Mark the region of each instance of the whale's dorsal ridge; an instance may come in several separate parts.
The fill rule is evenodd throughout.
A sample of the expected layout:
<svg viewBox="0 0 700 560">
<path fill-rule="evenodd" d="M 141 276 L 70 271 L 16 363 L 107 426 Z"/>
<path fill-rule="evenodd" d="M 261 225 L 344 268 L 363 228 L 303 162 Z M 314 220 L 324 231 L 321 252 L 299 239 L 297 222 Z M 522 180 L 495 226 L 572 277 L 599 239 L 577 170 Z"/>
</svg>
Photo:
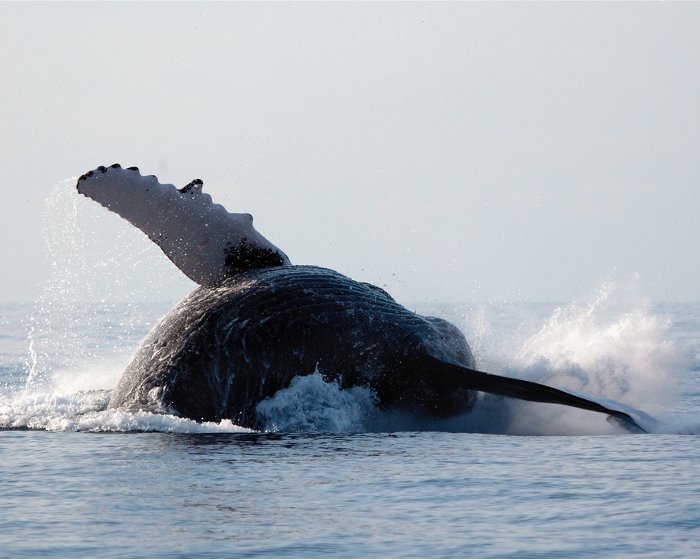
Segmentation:
<svg viewBox="0 0 700 560">
<path fill-rule="evenodd" d="M 79 177 L 76 187 L 78 192 L 116 213 L 141 230 L 158 245 L 173 263 L 192 280 L 201 285 L 216 285 L 229 276 L 249 269 L 290 264 L 288 256 L 253 228 L 251 214 L 230 213 L 222 206 L 213 202 L 211 196 L 202 192 L 203 180 L 195 179 L 180 190 L 171 184 L 161 184 L 155 175 L 143 176 L 137 167 L 122 168 L 118 163 L 107 167 L 101 166 Z"/>
</svg>

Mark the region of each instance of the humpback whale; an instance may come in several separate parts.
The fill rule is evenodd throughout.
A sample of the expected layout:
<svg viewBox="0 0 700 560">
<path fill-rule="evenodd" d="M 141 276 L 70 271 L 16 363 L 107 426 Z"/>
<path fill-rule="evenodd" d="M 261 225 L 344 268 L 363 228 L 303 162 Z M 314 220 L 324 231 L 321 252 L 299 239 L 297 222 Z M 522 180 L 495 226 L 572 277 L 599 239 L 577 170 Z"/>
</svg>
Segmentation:
<svg viewBox="0 0 700 560">
<path fill-rule="evenodd" d="M 634 433 L 647 431 L 649 416 L 618 403 L 576 394 L 530 381 L 478 371 L 470 346 L 458 328 L 442 318 L 418 315 L 399 304 L 383 289 L 325 268 L 292 264 L 286 254 L 254 229 L 252 215 L 230 213 L 202 190 L 203 182 L 197 178 L 182 188 L 160 183 L 154 175 L 143 176 L 136 167 L 102 166 L 79 177 L 77 190 L 141 229 L 183 273 L 200 286 L 159 321 L 141 344 L 111 396 L 108 407 L 176 414 L 198 421 L 220 421 L 226 418 L 241 426 L 259 428 L 255 407 L 263 400 L 288 387 L 295 377 L 320 372 L 327 381 L 336 381 L 341 388 L 363 386 L 371 388 L 381 409 L 398 408 L 434 418 L 445 418 L 469 411 L 481 392 L 530 401 L 559 404 L 602 413 Z"/>
</svg>

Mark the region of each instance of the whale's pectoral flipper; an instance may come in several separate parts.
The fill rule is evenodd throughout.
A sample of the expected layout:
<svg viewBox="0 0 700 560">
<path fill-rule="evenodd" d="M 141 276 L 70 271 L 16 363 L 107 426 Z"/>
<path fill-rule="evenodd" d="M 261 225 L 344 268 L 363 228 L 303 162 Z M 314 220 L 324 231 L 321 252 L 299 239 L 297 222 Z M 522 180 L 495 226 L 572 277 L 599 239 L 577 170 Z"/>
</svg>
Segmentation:
<svg viewBox="0 0 700 560">
<path fill-rule="evenodd" d="M 78 192 L 94 200 L 139 228 L 153 241 L 158 244 L 171 261 L 195 282 L 201 285 L 214 285 L 234 273 L 252 269 L 290 264 L 288 257 L 254 229 L 252 215 L 228 213 L 223 206 L 213 203 L 210 195 L 202 192 L 203 181 L 197 178 L 181 189 L 169 184 L 160 184 L 155 176 L 142 176 L 136 167 L 124 169 L 115 164 L 109 167 L 102 166 L 81 176 L 76 184 Z"/>
<path fill-rule="evenodd" d="M 585 397 L 534 382 L 486 373 L 455 363 L 429 356 L 429 368 L 436 370 L 435 375 L 444 376 L 445 381 L 459 385 L 468 389 L 523 400 L 544 403 L 559 404 L 606 414 L 614 421 L 629 431 L 637 433 L 649 433 L 659 422 L 643 412 L 614 401 L 587 396 Z"/>
</svg>

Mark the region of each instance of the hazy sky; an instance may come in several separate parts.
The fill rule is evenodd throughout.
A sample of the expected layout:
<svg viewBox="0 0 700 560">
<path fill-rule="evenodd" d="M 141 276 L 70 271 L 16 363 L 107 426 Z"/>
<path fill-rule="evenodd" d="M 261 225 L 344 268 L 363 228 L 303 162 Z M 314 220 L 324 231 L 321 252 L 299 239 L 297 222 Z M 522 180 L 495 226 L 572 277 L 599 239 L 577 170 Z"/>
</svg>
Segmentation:
<svg viewBox="0 0 700 560">
<path fill-rule="evenodd" d="M 300 4 L 116 3 L 0 4 L 1 111 L 3 167 L 2 231 L 3 301 L 32 301 L 51 277 L 44 235 L 58 235 L 67 213 L 56 213 L 57 224 L 41 228 L 46 198 L 59 181 L 104 164 L 134 165 L 180 187 L 199 176 L 208 191 L 231 211 L 253 213 L 257 228 L 286 252 L 294 263 L 319 264 L 386 287 L 401 301 L 568 300 L 586 295 L 607 279 L 633 284 L 640 293 L 656 300 L 700 300 L 700 3 L 547 4 L 469 3 L 322 3 Z M 149 281 L 155 299 L 177 298 L 194 286 L 163 257 L 143 265 L 116 254 L 114 269 L 129 268 L 131 282 Z M 129 227 L 95 208 L 98 223 L 91 240 L 113 254 L 114 238 Z M 141 238 L 127 237 L 125 251 L 142 251 Z"/>
</svg>

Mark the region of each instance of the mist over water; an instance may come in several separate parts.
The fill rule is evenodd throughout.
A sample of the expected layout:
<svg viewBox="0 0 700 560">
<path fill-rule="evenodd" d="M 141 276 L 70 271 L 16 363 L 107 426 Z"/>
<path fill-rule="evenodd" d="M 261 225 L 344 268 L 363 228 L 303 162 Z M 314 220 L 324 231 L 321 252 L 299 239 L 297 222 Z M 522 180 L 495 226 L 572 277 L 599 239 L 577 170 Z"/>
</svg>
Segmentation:
<svg viewBox="0 0 700 560">
<path fill-rule="evenodd" d="M 160 282 L 181 282 L 184 296 L 192 286 L 142 233 L 74 192 L 74 178 L 58 184 L 47 198 L 42 231 L 47 244 L 48 265 L 42 293 L 31 309 L 17 308 L 5 319 L 15 346 L 0 398 L 0 425 L 5 427 L 56 430 L 101 431 L 234 432 L 244 430 L 228 422 L 201 424 L 172 416 L 105 410 L 109 397 L 142 337 L 175 302 L 148 303 L 158 299 Z M 611 281 L 606 281 L 585 301 L 566 304 L 474 304 L 416 305 L 418 312 L 443 316 L 463 329 L 476 355 L 480 370 L 522 378 L 620 402 L 647 412 L 663 421 L 655 430 L 667 433 L 696 433 L 700 422 L 683 407 L 684 375 L 698 364 L 696 339 L 684 340 L 673 328 L 672 315 L 642 299 L 631 299 Z M 430 421 L 395 412 L 379 412 L 371 392 L 360 387 L 344 391 L 324 381 L 318 372 L 299 372 L 313 375 L 297 378 L 291 386 L 261 404 L 258 411 L 266 431 L 339 432 L 435 430 L 533 435 L 621 434 L 622 430 L 602 415 L 559 406 L 529 403 L 483 395 L 470 413 L 450 420 Z M 147 284 L 133 282 L 134 271 L 145 266 L 154 271 Z"/>
</svg>

